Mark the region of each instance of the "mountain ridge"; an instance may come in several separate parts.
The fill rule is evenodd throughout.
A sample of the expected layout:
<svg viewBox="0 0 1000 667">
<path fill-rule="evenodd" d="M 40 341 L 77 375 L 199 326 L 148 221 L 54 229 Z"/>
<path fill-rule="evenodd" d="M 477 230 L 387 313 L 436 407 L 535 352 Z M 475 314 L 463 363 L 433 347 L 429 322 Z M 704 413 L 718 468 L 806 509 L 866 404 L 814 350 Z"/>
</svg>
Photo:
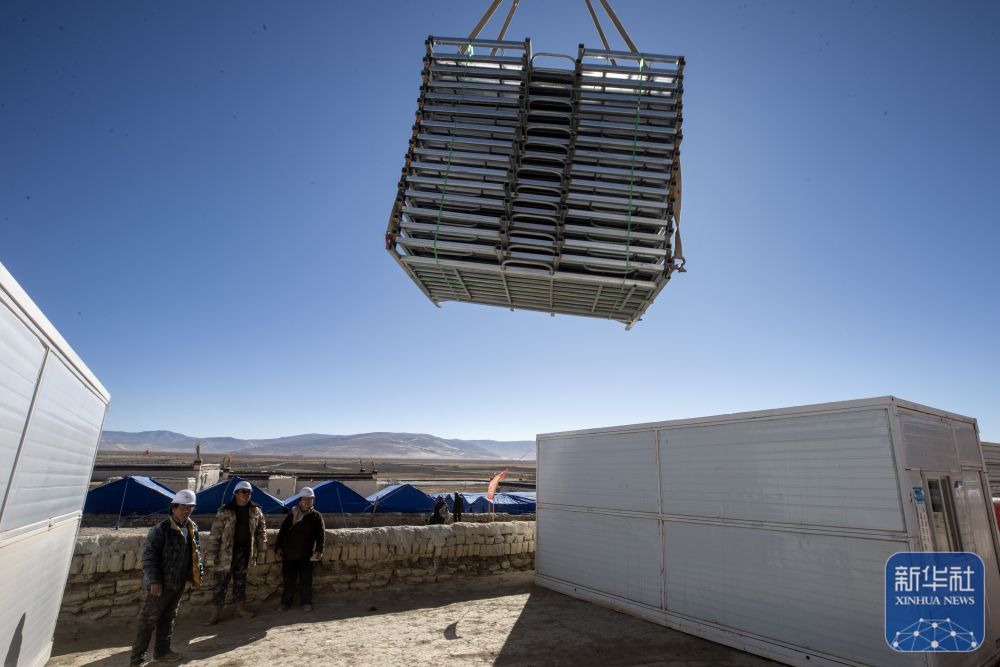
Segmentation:
<svg viewBox="0 0 1000 667">
<path fill-rule="evenodd" d="M 197 443 L 202 443 L 202 452 L 208 454 L 231 454 L 274 455 L 340 458 L 383 458 L 442 459 L 518 459 L 535 460 L 534 441 L 503 441 L 484 439 L 469 440 L 441 438 L 432 434 L 378 431 L 347 435 L 310 433 L 262 439 L 244 439 L 227 436 L 197 437 L 165 430 L 136 431 L 104 431 L 101 436 L 100 449 L 106 451 L 142 451 L 146 449 L 168 452 L 193 452 Z"/>
</svg>

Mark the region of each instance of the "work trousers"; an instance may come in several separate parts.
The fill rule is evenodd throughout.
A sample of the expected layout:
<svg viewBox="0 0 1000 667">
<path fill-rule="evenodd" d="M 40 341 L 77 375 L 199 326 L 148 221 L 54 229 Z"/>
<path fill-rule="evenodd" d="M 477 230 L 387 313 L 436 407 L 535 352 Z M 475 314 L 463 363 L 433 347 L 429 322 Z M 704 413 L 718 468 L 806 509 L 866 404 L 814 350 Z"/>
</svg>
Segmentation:
<svg viewBox="0 0 1000 667">
<path fill-rule="evenodd" d="M 221 572 L 216 572 L 216 582 L 213 594 L 212 604 L 218 606 L 224 604 L 229 581 L 232 580 L 233 586 L 233 601 L 242 602 L 246 596 L 246 582 L 248 570 L 250 549 L 250 545 L 234 545 L 231 564 L 229 569 Z"/>
<path fill-rule="evenodd" d="M 462 511 L 454 511 L 453 514 L 453 522 L 457 523 L 462 521 Z"/>
<path fill-rule="evenodd" d="M 285 559 L 282 563 L 283 582 L 282 605 L 286 607 L 291 606 L 296 587 L 298 587 L 300 604 L 304 605 L 312 604 L 312 561 L 308 559 L 295 560 Z"/>
<path fill-rule="evenodd" d="M 130 665 L 140 665 L 144 662 L 145 654 L 155 629 L 154 658 L 159 657 L 171 652 L 171 641 L 175 619 L 184 588 L 177 589 L 164 586 L 160 596 L 147 595 L 137 619 L 137 631 L 130 658 Z"/>
</svg>

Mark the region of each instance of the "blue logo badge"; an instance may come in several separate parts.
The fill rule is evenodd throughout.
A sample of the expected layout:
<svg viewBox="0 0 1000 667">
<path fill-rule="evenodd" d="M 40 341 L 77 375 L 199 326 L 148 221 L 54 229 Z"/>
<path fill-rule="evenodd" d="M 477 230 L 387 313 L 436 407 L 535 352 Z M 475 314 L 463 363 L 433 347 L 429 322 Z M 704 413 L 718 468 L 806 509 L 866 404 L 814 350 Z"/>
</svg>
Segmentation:
<svg viewBox="0 0 1000 667">
<path fill-rule="evenodd" d="M 984 564 L 977 554 L 966 552 L 899 552 L 890 557 L 886 563 L 885 576 L 885 638 L 890 647 L 900 652 L 969 652 L 978 649 L 985 635 Z"/>
</svg>

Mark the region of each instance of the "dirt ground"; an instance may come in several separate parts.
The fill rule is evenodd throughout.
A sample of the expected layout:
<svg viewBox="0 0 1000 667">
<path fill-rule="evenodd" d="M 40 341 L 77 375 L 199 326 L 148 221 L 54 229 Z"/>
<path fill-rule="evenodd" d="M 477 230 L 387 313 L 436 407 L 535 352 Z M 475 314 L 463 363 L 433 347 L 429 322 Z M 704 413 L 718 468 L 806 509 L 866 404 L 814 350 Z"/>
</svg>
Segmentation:
<svg viewBox="0 0 1000 667">
<path fill-rule="evenodd" d="M 532 572 L 468 580 L 445 587 L 439 584 L 392 591 L 384 589 L 320 598 L 311 614 L 297 609 L 282 613 L 269 604 L 250 621 L 225 620 L 212 628 L 201 626 L 202 619 L 181 615 L 174 637 L 174 649 L 185 654 L 186 664 L 226 666 L 251 665 L 338 665 L 363 666 L 381 664 L 433 665 L 666 665 L 690 667 L 772 665 L 776 663 L 534 586 Z M 126 665 L 134 626 L 124 624 L 86 629 L 58 627 L 51 665 L 57 667 L 96 665 L 104 667 Z"/>
</svg>

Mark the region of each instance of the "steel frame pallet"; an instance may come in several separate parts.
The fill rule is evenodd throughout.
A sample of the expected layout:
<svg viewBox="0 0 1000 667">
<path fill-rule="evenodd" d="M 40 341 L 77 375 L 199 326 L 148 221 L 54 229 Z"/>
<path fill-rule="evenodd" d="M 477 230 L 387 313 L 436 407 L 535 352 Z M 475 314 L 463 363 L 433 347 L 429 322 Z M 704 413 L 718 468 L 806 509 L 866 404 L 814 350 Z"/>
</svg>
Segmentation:
<svg viewBox="0 0 1000 667">
<path fill-rule="evenodd" d="M 416 119 L 386 234 L 386 248 L 432 302 L 457 301 L 617 320 L 630 327 L 638 321 L 682 261 L 674 250 L 684 57 L 588 49 L 581 45 L 576 56 L 531 52 L 531 43 L 430 37 L 427 41 Z"/>
</svg>

